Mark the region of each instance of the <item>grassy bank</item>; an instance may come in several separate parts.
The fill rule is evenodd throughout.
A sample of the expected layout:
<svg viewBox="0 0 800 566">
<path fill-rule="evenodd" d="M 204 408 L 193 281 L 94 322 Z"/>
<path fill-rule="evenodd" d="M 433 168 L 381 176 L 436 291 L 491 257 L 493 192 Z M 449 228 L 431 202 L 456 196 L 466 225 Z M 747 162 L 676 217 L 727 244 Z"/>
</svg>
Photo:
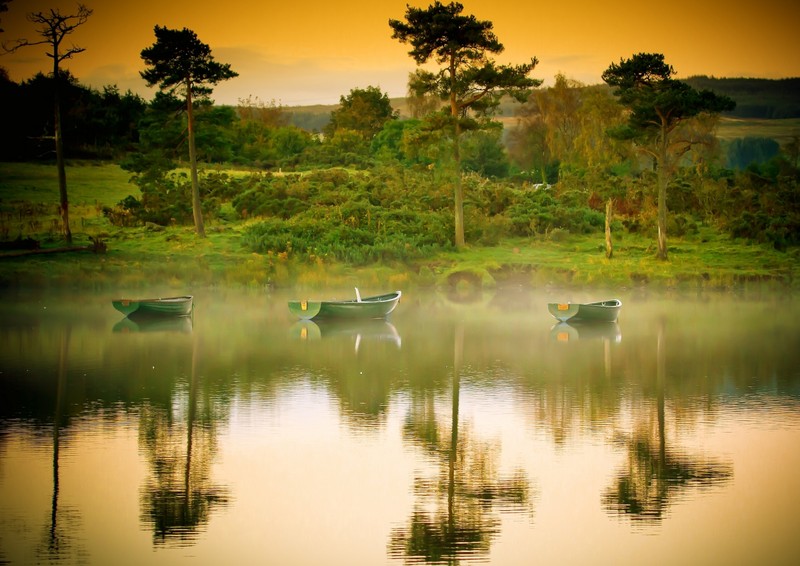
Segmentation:
<svg viewBox="0 0 800 566">
<path fill-rule="evenodd" d="M 441 254 L 408 264 L 378 265 L 358 268 L 324 261 L 302 262 L 277 254 L 254 254 L 242 248 L 239 235 L 244 223 L 208 225 L 208 238 L 198 239 L 191 228 L 176 227 L 157 230 L 142 228 L 110 230 L 101 234 L 108 246 L 107 254 L 79 252 L 0 259 L 0 284 L 5 287 L 56 287 L 92 289 L 173 289 L 178 291 L 200 286 L 325 288 L 352 286 L 402 288 L 422 286 L 483 287 L 511 284 L 535 287 L 561 287 L 685 289 L 697 288 L 730 290 L 764 286 L 797 290 L 799 257 L 796 249 L 784 254 L 763 246 L 730 241 L 721 237 L 698 240 L 671 240 L 669 262 L 656 261 L 654 242 L 627 234 L 616 239 L 614 258 L 606 260 L 602 240 L 585 237 L 570 237 L 560 242 L 524 240 L 510 241 L 492 248 L 470 248 Z"/>
<path fill-rule="evenodd" d="M 670 238 L 670 261 L 655 260 L 655 241 L 636 234 L 614 233 L 614 259 L 606 259 L 603 234 L 510 240 L 493 247 L 468 247 L 464 250 L 443 252 L 407 263 L 355 268 L 321 259 L 299 260 L 284 254 L 254 254 L 241 245 L 241 235 L 248 221 L 208 220 L 206 240 L 197 238 L 191 226 L 118 228 L 109 224 L 101 209 L 139 191 L 128 182 L 128 175 L 115 165 L 72 166 L 68 170 L 73 235 L 77 244 L 88 244 L 90 236 L 102 239 L 107 245 L 107 253 L 75 252 L 0 258 L 0 284 L 4 287 L 50 287 L 112 290 L 121 289 L 175 290 L 180 292 L 201 286 L 326 288 L 356 285 L 374 288 L 405 288 L 423 286 L 486 287 L 510 284 L 537 287 L 559 287 L 685 289 L 743 289 L 763 286 L 797 290 L 800 254 L 796 248 L 782 253 L 769 247 L 731 239 L 706 227 L 687 238 Z M 58 236 L 57 185 L 54 166 L 0 164 L 0 208 L 4 241 L 28 237 L 38 239 L 44 248 L 63 245 Z"/>
</svg>

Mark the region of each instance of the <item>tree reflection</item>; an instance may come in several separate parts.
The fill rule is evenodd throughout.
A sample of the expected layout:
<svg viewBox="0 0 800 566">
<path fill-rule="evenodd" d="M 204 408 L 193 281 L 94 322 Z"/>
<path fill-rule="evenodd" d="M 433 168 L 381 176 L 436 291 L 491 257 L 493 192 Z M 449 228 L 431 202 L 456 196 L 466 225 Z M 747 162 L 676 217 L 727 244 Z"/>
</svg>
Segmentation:
<svg viewBox="0 0 800 566">
<path fill-rule="evenodd" d="M 216 448 L 215 425 L 213 415 L 208 412 L 198 412 L 198 347 L 196 336 L 193 342 L 191 372 L 184 422 L 174 422 L 171 407 L 159 408 L 149 405 L 142 406 L 139 441 L 145 452 L 150 463 L 151 473 L 142 491 L 142 521 L 152 525 L 155 544 L 170 542 L 189 544 L 196 538 L 199 529 L 207 523 L 212 507 L 224 507 L 228 502 L 227 489 L 212 484 L 211 467 Z"/>
<path fill-rule="evenodd" d="M 460 561 L 488 555 L 492 538 L 499 533 L 499 518 L 494 512 L 495 508 L 518 511 L 530 510 L 531 487 L 523 471 L 518 470 L 509 478 L 499 478 L 497 468 L 499 446 L 474 439 L 469 430 L 459 424 L 460 376 L 463 356 L 464 326 L 458 325 L 455 330 L 454 364 L 453 369 L 450 429 L 438 422 L 432 392 L 426 392 L 414 399 L 404 429 L 404 435 L 421 446 L 432 455 L 438 470 L 434 477 L 416 477 L 414 485 L 416 503 L 407 526 L 395 529 L 390 535 L 389 552 L 391 557 L 434 563 L 456 564 Z"/>
<path fill-rule="evenodd" d="M 79 518 L 76 512 L 70 508 L 59 507 L 60 483 L 60 433 L 64 418 L 64 401 L 68 379 L 69 353 L 71 330 L 71 326 L 67 325 L 62 331 L 59 346 L 59 353 L 57 373 L 56 396 L 54 411 L 52 435 L 53 439 L 53 450 L 52 465 L 53 487 L 51 500 L 50 519 L 42 546 L 42 553 L 48 561 L 59 561 L 68 559 L 75 550 L 72 533 Z"/>
<path fill-rule="evenodd" d="M 620 437 L 617 441 L 626 447 L 628 454 L 627 466 L 616 478 L 613 486 L 606 490 L 602 499 L 603 505 L 608 511 L 630 516 L 634 519 L 649 522 L 658 522 L 663 518 L 671 500 L 681 493 L 691 488 L 705 488 L 729 481 L 733 474 L 732 465 L 705 458 L 697 458 L 668 447 L 666 438 L 665 411 L 666 348 L 664 332 L 664 323 L 662 319 L 658 329 L 656 364 L 656 431 L 649 421 L 643 424 L 628 438 Z"/>
</svg>

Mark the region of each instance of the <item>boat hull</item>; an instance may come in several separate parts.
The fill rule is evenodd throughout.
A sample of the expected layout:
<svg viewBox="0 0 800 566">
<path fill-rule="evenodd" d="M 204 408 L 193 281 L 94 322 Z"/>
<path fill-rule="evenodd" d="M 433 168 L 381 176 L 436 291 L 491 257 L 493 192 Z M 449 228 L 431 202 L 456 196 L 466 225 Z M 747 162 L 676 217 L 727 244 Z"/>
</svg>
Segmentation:
<svg viewBox="0 0 800 566">
<path fill-rule="evenodd" d="M 587 321 L 614 322 L 617 320 L 622 304 L 620 300 L 616 299 L 602 301 L 591 303 L 548 303 L 548 310 L 553 317 L 562 322 L 571 321 Z"/>
<path fill-rule="evenodd" d="M 187 316 L 191 314 L 193 309 L 193 296 L 180 296 L 174 297 L 151 299 L 119 299 L 111 301 L 114 308 L 128 317 L 134 316 L 139 317 L 156 317 Z"/>
<path fill-rule="evenodd" d="M 288 302 L 289 309 L 294 315 L 303 320 L 318 319 L 372 319 L 385 318 L 396 308 L 401 296 L 401 292 L 397 291 L 392 293 L 370 297 L 359 300 L 328 301 L 292 300 Z"/>
</svg>

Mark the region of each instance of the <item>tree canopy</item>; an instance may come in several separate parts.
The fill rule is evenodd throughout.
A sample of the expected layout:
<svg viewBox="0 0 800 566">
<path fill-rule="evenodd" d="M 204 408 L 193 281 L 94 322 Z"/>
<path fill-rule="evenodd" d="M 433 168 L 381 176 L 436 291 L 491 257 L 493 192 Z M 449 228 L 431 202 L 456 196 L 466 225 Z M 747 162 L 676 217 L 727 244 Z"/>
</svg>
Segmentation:
<svg viewBox="0 0 800 566">
<path fill-rule="evenodd" d="M 141 57 L 148 67 L 140 73 L 150 87 L 158 85 L 161 90 L 173 92 L 192 98 L 208 97 L 212 91 L 209 85 L 215 85 L 221 81 L 236 77 L 238 73 L 232 71 L 229 64 L 223 64 L 214 60 L 209 46 L 201 42 L 194 31 L 184 28 L 180 30 L 157 26 L 153 29 L 157 40 L 152 46 L 141 50 Z"/>
</svg>

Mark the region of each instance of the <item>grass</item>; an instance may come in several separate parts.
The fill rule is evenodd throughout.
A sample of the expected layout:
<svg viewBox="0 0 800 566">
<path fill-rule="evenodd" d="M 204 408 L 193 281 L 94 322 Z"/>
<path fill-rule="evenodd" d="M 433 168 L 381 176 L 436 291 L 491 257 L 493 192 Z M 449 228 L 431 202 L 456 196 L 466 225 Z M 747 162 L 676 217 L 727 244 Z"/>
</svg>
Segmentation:
<svg viewBox="0 0 800 566">
<path fill-rule="evenodd" d="M 438 259 L 443 263 L 436 280 L 453 279 L 456 271 L 479 273 L 485 270 L 498 279 L 506 279 L 537 287 L 548 286 L 627 288 L 645 286 L 665 288 L 710 288 L 728 290 L 749 285 L 778 283 L 796 288 L 800 255 L 799 250 L 782 253 L 767 246 L 735 241 L 723 235 L 707 235 L 688 238 L 674 238 L 669 240 L 670 261 L 664 262 L 655 258 L 656 245 L 652 239 L 633 234 L 615 234 L 613 259 L 606 259 L 603 236 L 599 234 L 595 236 L 572 236 L 563 241 L 521 240 L 494 248 L 480 248 L 442 254 Z"/>
<path fill-rule="evenodd" d="M 104 289 L 158 289 L 179 291 L 200 286 L 327 288 L 359 285 L 372 287 L 403 288 L 414 286 L 486 287 L 509 284 L 542 287 L 728 289 L 766 286 L 797 290 L 800 249 L 782 253 L 769 247 L 731 239 L 707 227 L 691 237 L 669 239 L 670 261 L 655 260 L 655 240 L 629 232 L 613 234 L 614 258 L 606 259 L 603 234 L 511 240 L 494 247 L 473 247 L 440 253 L 409 264 L 375 265 L 365 268 L 316 261 L 301 261 L 279 254 L 255 254 L 241 246 L 241 234 L 248 221 L 207 220 L 205 239 L 198 238 L 189 226 L 119 228 L 111 225 L 102 214 L 102 207 L 112 205 L 139 190 L 128 182 L 128 174 L 115 165 L 107 164 L 98 166 L 74 165 L 67 169 L 72 232 L 77 245 L 89 243 L 89 237 L 99 237 L 109 246 L 106 255 L 96 255 L 87 252 L 38 255 L 16 258 L 0 258 L 0 287 L 50 287 Z M 61 245 L 57 211 L 58 193 L 55 166 L 0 163 L 0 228 L 5 240 L 29 236 L 41 240 L 44 247 Z M 34 218 L 20 217 L 20 210 L 35 209 Z"/>
<path fill-rule="evenodd" d="M 130 173 L 123 170 L 116 164 L 106 163 L 99 164 L 88 162 L 88 164 L 73 164 L 66 167 L 68 194 L 71 206 L 79 205 L 114 205 L 129 195 L 139 196 L 140 192 L 136 185 L 129 183 Z M 9 203 L 23 201 L 57 205 L 59 201 L 57 169 L 53 163 L 16 163 L 0 162 L 0 201 L 3 206 Z"/>
</svg>

